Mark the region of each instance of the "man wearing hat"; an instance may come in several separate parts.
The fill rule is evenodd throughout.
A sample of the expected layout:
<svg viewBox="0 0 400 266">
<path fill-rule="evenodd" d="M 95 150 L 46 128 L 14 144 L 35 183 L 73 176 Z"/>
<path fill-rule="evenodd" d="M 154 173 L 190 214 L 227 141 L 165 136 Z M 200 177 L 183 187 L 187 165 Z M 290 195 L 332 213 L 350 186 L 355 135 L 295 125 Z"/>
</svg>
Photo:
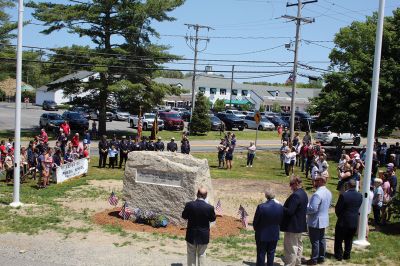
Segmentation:
<svg viewBox="0 0 400 266">
<path fill-rule="evenodd" d="M 176 138 L 172 137 L 170 142 L 167 145 L 167 151 L 174 152 L 176 152 L 178 148 L 176 142 L 175 144 L 175 139 Z"/>
<path fill-rule="evenodd" d="M 122 139 L 119 144 L 120 158 L 119 164 L 119 168 L 122 168 L 122 164 L 124 160 L 124 165 L 125 167 L 128 155 L 129 149 L 129 145 L 126 139 L 126 136 L 122 136 Z"/>
<path fill-rule="evenodd" d="M 317 190 L 312 196 L 309 204 L 307 208 L 307 221 L 309 236 L 311 244 L 312 251 L 310 260 L 306 261 L 306 265 L 315 265 L 318 263 L 323 263 L 325 259 L 326 244 L 325 235 L 325 230 L 329 225 L 329 208 L 331 204 L 332 198 L 332 193 L 326 188 L 326 184 L 327 178 L 326 174 L 317 174 L 316 178 L 315 176 L 314 186 Z"/>
<path fill-rule="evenodd" d="M 159 135 L 157 142 L 155 144 L 155 150 L 158 151 L 164 151 L 165 147 L 163 141 L 162 143 L 162 139 Z"/>
<path fill-rule="evenodd" d="M 151 140 L 147 143 L 147 150 L 149 151 L 153 151 L 157 150 L 155 148 L 155 144 L 153 139 L 149 139 Z"/>
<path fill-rule="evenodd" d="M 140 151 L 146 151 L 148 148 L 147 137 L 143 136 L 142 135 L 142 139 L 140 143 L 139 142 L 140 147 Z"/>
</svg>

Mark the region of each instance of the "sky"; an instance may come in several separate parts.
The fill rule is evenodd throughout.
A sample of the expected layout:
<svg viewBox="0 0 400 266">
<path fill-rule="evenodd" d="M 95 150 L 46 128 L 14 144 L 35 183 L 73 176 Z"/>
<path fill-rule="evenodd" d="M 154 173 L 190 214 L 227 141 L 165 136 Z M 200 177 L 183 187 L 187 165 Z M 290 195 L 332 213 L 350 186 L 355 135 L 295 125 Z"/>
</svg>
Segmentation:
<svg viewBox="0 0 400 266">
<path fill-rule="evenodd" d="M 154 43 L 171 46 L 170 52 L 187 58 L 194 58 L 193 50 L 185 40 L 184 36 L 194 34 L 193 30 L 188 28 L 185 24 L 197 24 L 212 27 L 212 30 L 201 29 L 199 33 L 201 37 L 209 38 L 209 42 L 201 41 L 199 47 L 202 51 L 198 54 L 199 62 L 197 69 L 204 70 L 206 65 L 210 65 L 214 71 L 227 71 L 215 73 L 230 78 L 232 65 L 236 65 L 234 76 L 236 82 L 263 81 L 284 83 L 290 74 L 284 73 L 271 73 L 275 71 L 282 72 L 292 72 L 292 65 L 282 62 L 293 62 L 294 54 L 295 26 L 295 22 L 282 18 L 283 15 L 296 16 L 298 7 L 286 7 L 286 0 L 187 0 L 184 4 L 169 14 L 177 19 L 172 22 L 153 23 L 154 28 L 161 34 L 159 39 L 153 38 Z M 333 41 L 335 33 L 355 20 L 364 21 L 367 16 L 378 10 L 379 0 L 318 0 L 318 2 L 305 5 L 302 10 L 302 17 L 315 18 L 315 23 L 301 25 L 300 37 L 302 41 L 299 50 L 299 62 L 310 66 L 326 69 L 329 65 L 329 54 L 334 45 Z M 23 45 L 43 47 L 59 47 L 68 46 L 73 44 L 93 46 L 88 38 L 84 38 L 62 31 L 47 36 L 39 32 L 45 28 L 39 25 L 25 25 Z M 189 70 L 193 69 L 193 61 L 182 61 L 177 64 L 169 64 L 165 66 L 174 69 Z M 385 15 L 391 15 L 393 10 L 400 7 L 400 0 L 386 0 Z M 298 73 L 304 76 L 320 76 L 322 71 L 304 69 L 300 68 Z M 40 22 L 34 20 L 31 15 L 32 9 L 25 8 L 24 19 L 40 24 Z M 17 7 L 9 12 L 17 19 Z M 299 82 L 309 82 L 307 77 L 299 77 Z M 69 2 L 64 0 L 54 0 L 50 2 L 65 3 Z M 284 47 L 288 43 L 293 44 L 289 50 Z M 238 61 L 267 61 L 265 62 L 236 62 Z"/>
</svg>

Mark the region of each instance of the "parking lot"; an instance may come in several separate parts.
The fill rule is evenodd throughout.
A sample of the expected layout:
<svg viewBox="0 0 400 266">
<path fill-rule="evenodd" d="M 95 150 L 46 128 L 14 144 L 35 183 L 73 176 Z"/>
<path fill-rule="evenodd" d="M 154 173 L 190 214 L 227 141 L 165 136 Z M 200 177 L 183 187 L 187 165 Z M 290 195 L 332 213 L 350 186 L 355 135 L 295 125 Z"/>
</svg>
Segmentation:
<svg viewBox="0 0 400 266">
<path fill-rule="evenodd" d="M 41 107 L 30 104 L 26 105 L 22 103 L 21 118 L 21 129 L 33 129 L 39 127 L 39 119 L 41 115 L 46 112 L 53 112 L 61 114 L 66 110 L 52 111 L 44 111 Z M 13 130 L 15 121 L 15 103 L 10 103 L 0 102 L 0 130 Z M 111 122 L 107 122 L 107 130 L 125 130 L 129 129 L 128 121 L 113 121 Z"/>
</svg>

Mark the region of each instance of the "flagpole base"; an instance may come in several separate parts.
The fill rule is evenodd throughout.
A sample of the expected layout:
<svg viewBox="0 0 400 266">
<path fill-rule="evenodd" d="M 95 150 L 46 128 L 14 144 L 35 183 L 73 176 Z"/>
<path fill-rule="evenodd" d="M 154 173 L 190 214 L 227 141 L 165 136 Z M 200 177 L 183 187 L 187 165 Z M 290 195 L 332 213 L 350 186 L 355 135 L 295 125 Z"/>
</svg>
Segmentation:
<svg viewBox="0 0 400 266">
<path fill-rule="evenodd" d="M 362 248 L 370 246 L 370 243 L 366 240 L 356 240 L 352 242 L 354 243 L 353 244 L 359 247 L 363 247 Z"/>
<path fill-rule="evenodd" d="M 14 208 L 22 207 L 24 205 L 20 202 L 13 202 L 9 204 L 11 205 L 10 206 Z"/>
</svg>

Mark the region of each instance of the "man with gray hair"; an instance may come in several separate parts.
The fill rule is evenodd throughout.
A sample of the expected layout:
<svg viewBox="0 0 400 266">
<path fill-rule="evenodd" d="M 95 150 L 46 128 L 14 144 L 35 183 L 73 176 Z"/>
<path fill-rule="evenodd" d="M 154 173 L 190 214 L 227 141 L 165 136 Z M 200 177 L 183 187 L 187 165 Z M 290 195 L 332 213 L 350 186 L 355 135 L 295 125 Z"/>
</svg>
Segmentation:
<svg viewBox="0 0 400 266">
<path fill-rule="evenodd" d="M 210 222 L 214 222 L 216 218 L 214 207 L 206 202 L 207 194 L 206 188 L 202 187 L 198 189 L 197 195 L 197 199 L 186 204 L 184 209 L 182 213 L 182 218 L 188 220 L 186 235 L 187 247 L 187 262 L 188 266 L 196 266 L 196 257 L 198 262 L 197 265 L 202 266 L 207 265 L 205 261 L 206 255 L 206 251 L 210 236 Z"/>
<path fill-rule="evenodd" d="M 315 265 L 318 263 L 323 263 L 325 259 L 326 244 L 325 237 L 325 230 L 329 225 L 329 210 L 331 203 L 332 199 L 332 195 L 330 191 L 326 188 L 327 174 L 317 174 L 317 175 L 314 181 L 314 186 L 317 190 L 312 196 L 309 204 L 307 208 L 307 220 L 309 235 L 310 240 L 312 249 L 311 255 L 311 259 L 306 262 L 307 265 Z"/>
<path fill-rule="evenodd" d="M 283 209 L 282 205 L 278 203 L 274 200 L 275 196 L 271 188 L 267 188 L 265 191 L 266 202 L 258 205 L 256 210 L 253 222 L 253 226 L 255 231 L 255 237 L 257 249 L 257 259 L 256 266 L 265 266 L 265 256 L 267 253 L 267 266 L 272 266 L 274 263 L 274 258 L 277 242 L 279 239 L 280 224 L 283 216 Z"/>
</svg>

